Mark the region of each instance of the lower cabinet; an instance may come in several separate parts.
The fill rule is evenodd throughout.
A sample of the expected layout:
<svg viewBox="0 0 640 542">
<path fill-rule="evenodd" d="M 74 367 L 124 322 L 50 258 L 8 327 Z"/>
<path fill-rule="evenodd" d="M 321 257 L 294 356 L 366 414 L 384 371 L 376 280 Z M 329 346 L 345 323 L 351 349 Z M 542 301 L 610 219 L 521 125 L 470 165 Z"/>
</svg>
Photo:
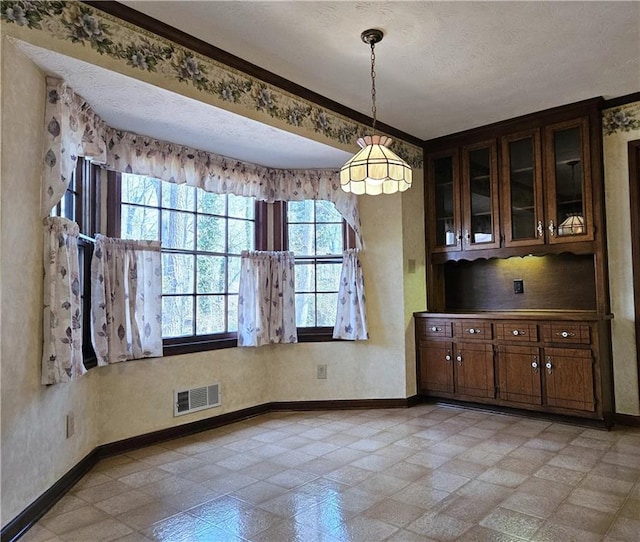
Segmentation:
<svg viewBox="0 0 640 542">
<path fill-rule="evenodd" d="M 609 372 L 603 365 L 609 361 L 603 353 L 599 332 L 601 328 L 599 321 L 582 321 L 514 320 L 457 318 L 449 314 L 416 313 L 417 374 L 419 395 L 434 397 L 593 418 L 603 420 L 611 415 L 610 381 L 602 377 Z"/>
<path fill-rule="evenodd" d="M 491 398 L 495 397 L 494 361 L 492 344 L 456 343 L 437 341 L 423 341 L 420 345 L 421 359 L 419 381 L 421 393 L 437 392 L 474 397 Z"/>
</svg>

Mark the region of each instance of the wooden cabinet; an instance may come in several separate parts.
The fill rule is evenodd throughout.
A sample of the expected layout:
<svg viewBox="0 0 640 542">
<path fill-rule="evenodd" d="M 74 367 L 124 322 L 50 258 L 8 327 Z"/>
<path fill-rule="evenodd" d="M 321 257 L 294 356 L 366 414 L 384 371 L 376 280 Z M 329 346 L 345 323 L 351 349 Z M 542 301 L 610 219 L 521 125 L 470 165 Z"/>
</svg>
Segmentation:
<svg viewBox="0 0 640 542">
<path fill-rule="evenodd" d="M 601 168 L 601 158 L 591 145 L 591 135 L 597 132 L 599 125 L 594 121 L 598 101 L 591 101 L 580 108 L 558 108 L 552 112 L 544 112 L 460 134 L 426 142 L 425 147 L 427 174 L 425 197 L 428 243 L 431 253 L 470 252 L 457 258 L 493 257 L 493 252 L 473 255 L 475 251 L 500 251 L 499 257 L 509 257 L 509 249 L 531 249 L 533 253 L 547 253 L 550 245 L 594 242 L 600 219 L 594 211 L 593 171 Z M 582 253 L 594 251 L 595 247 L 583 245 L 575 248 Z"/>
<path fill-rule="evenodd" d="M 518 318 L 490 312 L 486 315 L 415 313 L 418 368 L 417 374 L 419 395 L 433 397 L 590 418 L 610 423 L 612 407 L 612 394 L 607 350 L 601 335 L 606 332 L 605 322 L 594 314 L 575 314 L 581 320 L 555 320 L 559 315 L 533 311 L 527 314 L 519 314 Z"/>
</svg>

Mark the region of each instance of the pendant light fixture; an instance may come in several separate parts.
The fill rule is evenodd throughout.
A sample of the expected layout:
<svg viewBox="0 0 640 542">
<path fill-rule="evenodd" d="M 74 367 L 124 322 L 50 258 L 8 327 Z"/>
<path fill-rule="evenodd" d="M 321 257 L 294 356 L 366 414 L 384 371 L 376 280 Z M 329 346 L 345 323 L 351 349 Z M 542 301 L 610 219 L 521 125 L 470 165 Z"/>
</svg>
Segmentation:
<svg viewBox="0 0 640 542">
<path fill-rule="evenodd" d="M 567 235 L 577 235 L 585 233 L 585 227 L 584 218 L 580 212 L 568 213 L 566 218 L 558 227 L 558 235 L 562 236 Z M 579 193 L 575 178 L 575 168 L 581 161 L 576 159 L 567 162 L 567 165 L 571 167 L 571 184 L 574 191 L 574 202 L 578 201 Z"/>
<path fill-rule="evenodd" d="M 380 42 L 384 34 L 380 29 L 369 29 L 361 33 L 361 40 L 371 46 L 372 118 L 372 134 L 359 138 L 357 142 L 362 149 L 341 167 L 340 174 L 340 182 L 343 190 L 358 195 L 367 194 L 371 195 L 388 194 L 406 190 L 412 185 L 412 171 L 409 165 L 388 148 L 392 141 L 389 137 L 375 134 L 377 109 L 376 110 L 375 63 L 375 44 Z"/>
</svg>

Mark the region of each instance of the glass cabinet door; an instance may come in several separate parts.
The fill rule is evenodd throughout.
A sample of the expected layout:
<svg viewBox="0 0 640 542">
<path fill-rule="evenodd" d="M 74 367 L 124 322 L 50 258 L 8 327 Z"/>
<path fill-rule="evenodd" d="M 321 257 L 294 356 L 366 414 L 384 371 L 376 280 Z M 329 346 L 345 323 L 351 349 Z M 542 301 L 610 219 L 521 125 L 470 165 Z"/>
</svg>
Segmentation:
<svg viewBox="0 0 640 542">
<path fill-rule="evenodd" d="M 443 252 L 460 249 L 460 215 L 459 211 L 458 152 L 453 150 L 448 152 L 435 154 L 429 157 L 429 174 L 433 188 L 433 192 L 431 208 L 432 249 L 437 252 Z"/>
<path fill-rule="evenodd" d="M 463 249 L 486 248 L 499 248 L 500 240 L 497 232 L 498 210 L 497 177 L 497 153 L 495 141 L 491 141 L 463 148 Z"/>
<path fill-rule="evenodd" d="M 550 188 L 548 199 L 548 241 L 552 243 L 593 239 L 593 227 L 591 213 L 591 178 L 588 143 L 588 124 L 585 118 L 548 127 L 546 133 L 547 180 Z"/>
<path fill-rule="evenodd" d="M 545 235 L 542 198 L 542 182 L 540 136 L 538 129 L 502 137 L 502 177 L 503 181 L 502 208 L 502 217 L 505 239 L 505 246 L 516 246 L 538 244 L 544 243 Z"/>
</svg>

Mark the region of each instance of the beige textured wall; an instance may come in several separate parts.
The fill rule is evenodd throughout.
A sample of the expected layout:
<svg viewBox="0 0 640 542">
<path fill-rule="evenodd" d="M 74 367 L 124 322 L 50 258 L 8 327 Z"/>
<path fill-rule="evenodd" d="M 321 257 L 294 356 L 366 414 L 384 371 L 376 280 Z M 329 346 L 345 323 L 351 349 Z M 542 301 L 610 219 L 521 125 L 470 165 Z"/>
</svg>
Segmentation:
<svg viewBox="0 0 640 542">
<path fill-rule="evenodd" d="M 45 491 L 98 444 L 97 429 L 94 423 L 96 408 L 96 374 L 90 374 L 73 384 L 64 384 L 47 388 L 40 385 L 42 278 L 43 228 L 39 214 L 41 137 L 44 114 L 45 87 L 43 74 L 10 44 L 3 40 L 2 55 L 2 74 L 1 233 L 3 252 L 1 263 L 1 311 L 2 331 L 1 354 L 1 409 L 2 525 L 10 520 Z M 67 412 L 73 412 L 75 419 L 75 435 L 66 440 L 65 419 Z"/>
<path fill-rule="evenodd" d="M 610 283 L 611 306 L 614 317 L 612 324 L 612 338 L 616 412 L 631 415 L 640 415 L 636 349 L 634 304 L 633 293 L 630 229 L 630 207 L 628 157 L 627 145 L 629 141 L 640 139 L 640 128 L 628 131 L 618 130 L 611 134 L 604 136 L 603 140 L 606 197 L 607 231 Z M 631 116 L 640 122 L 640 101 L 622 107 L 622 111 Z M 610 112 L 604 111 L 605 118 Z"/>
</svg>

